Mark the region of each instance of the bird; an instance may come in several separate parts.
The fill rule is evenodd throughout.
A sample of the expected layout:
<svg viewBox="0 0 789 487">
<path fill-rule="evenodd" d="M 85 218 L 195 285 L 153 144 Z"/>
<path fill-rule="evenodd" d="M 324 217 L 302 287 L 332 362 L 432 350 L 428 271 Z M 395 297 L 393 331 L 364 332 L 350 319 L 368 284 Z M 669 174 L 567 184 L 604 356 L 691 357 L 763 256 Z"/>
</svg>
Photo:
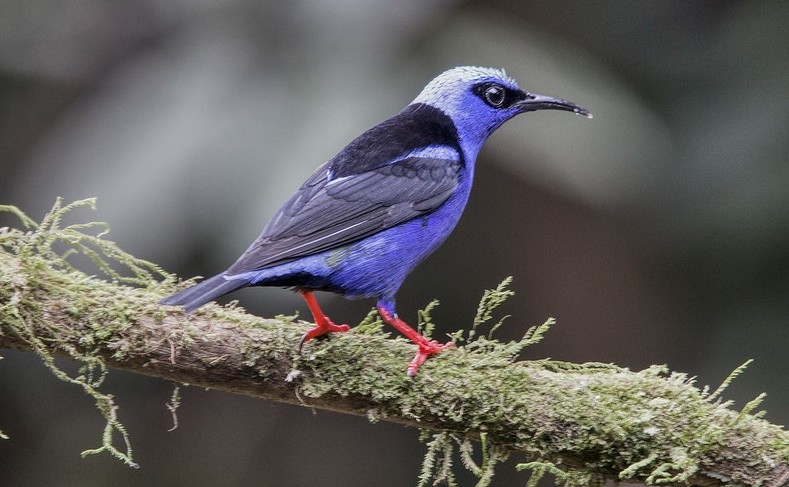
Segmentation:
<svg viewBox="0 0 789 487">
<path fill-rule="evenodd" d="M 486 139 L 504 123 L 519 114 L 545 109 L 564 110 L 592 118 L 590 111 L 572 102 L 525 91 L 503 69 L 465 66 L 450 69 L 433 78 L 405 109 L 362 133 L 336 155 L 317 168 L 277 212 L 243 254 L 224 271 L 161 300 L 160 304 L 182 306 L 188 313 L 225 294 L 248 286 L 275 286 L 293 289 L 305 300 L 315 323 L 299 340 L 299 350 L 305 342 L 329 333 L 349 331 L 349 325 L 337 325 L 320 309 L 314 292 L 325 291 L 351 298 L 374 298 L 379 316 L 417 345 L 417 352 L 405 371 L 413 378 L 426 359 L 454 346 L 424 337 L 400 318 L 396 310 L 396 295 L 406 277 L 444 242 L 457 224 L 469 198 L 477 156 Z"/>
</svg>

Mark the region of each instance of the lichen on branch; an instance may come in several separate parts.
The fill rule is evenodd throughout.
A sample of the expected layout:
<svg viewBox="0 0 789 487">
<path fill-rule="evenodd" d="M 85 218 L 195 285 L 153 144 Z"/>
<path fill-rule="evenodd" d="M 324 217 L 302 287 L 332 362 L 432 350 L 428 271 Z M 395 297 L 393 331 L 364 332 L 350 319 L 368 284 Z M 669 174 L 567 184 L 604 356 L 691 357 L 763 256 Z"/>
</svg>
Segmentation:
<svg viewBox="0 0 789 487">
<path fill-rule="evenodd" d="M 190 315 L 156 303 L 180 284 L 157 266 L 131 256 L 103 237 L 106 225 L 95 223 L 61 225 L 68 210 L 95 204 L 88 199 L 63 206 L 60 201 L 38 225 L 16 208 L 0 205 L 0 210 L 15 214 L 24 228 L 0 228 L 0 346 L 34 351 L 57 377 L 83 388 L 94 400 L 106 423 L 101 446 L 85 454 L 105 451 L 134 466 L 129 435 L 120 421 L 118 406 L 101 385 L 109 369 L 117 368 L 214 389 L 365 416 L 374 421 L 393 421 L 421 428 L 429 449 L 420 477 L 425 486 L 436 480 L 453 483 L 453 461 L 457 459 L 487 486 L 497 463 L 515 453 L 523 460 L 518 468 L 533 472 L 531 483 L 546 472 L 568 485 L 593 484 L 608 478 L 664 485 L 783 485 L 789 477 L 789 436 L 781 427 L 768 423 L 757 410 L 760 397 L 738 409 L 720 397 L 739 369 L 713 393 L 696 387 L 692 378 L 658 365 L 636 372 L 609 364 L 573 364 L 547 360 L 519 361 L 523 348 L 540 340 L 552 322 L 531 328 L 521 340 L 504 343 L 493 338 L 491 331 L 503 322 L 494 318 L 493 308 L 511 295 L 506 282 L 485 294 L 469 330 L 452 336 L 460 346 L 428 361 L 415 378 L 407 378 L 403 369 L 413 352 L 413 345 L 400 338 L 391 338 L 373 312 L 351 332 L 308 343 L 300 354 L 294 345 L 309 325 L 291 317 L 257 318 L 234 306 L 209 305 Z M 76 376 L 67 375 L 54 365 L 54 355 L 70 356 L 83 365 Z M 102 277 L 91 276 L 71 263 L 86 256 Z M 421 327 L 428 333 L 432 331 L 431 304 L 420 315 Z M 180 401 L 174 391 L 172 412 Z M 118 448 L 113 437 L 122 438 Z"/>
</svg>

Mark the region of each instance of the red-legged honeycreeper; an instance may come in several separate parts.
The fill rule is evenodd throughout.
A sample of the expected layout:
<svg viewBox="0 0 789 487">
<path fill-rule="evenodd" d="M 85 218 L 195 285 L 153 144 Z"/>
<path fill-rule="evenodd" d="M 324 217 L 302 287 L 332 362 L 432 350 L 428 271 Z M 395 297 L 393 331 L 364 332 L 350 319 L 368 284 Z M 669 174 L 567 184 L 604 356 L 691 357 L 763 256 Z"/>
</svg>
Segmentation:
<svg viewBox="0 0 789 487">
<path fill-rule="evenodd" d="M 399 318 L 395 310 L 395 296 L 406 276 L 445 240 L 457 223 L 469 197 L 477 154 L 488 136 L 506 121 L 519 114 L 544 109 L 566 110 L 592 118 L 589 111 L 571 102 L 526 92 L 501 70 L 475 67 L 456 67 L 439 75 L 400 113 L 367 130 L 326 163 L 319 167 L 280 209 L 249 248 L 223 272 L 160 301 L 167 305 L 182 305 L 188 312 L 232 291 L 249 286 L 280 286 L 293 288 L 302 295 L 314 317 L 315 326 L 304 335 L 299 344 L 330 332 L 348 331 L 348 325 L 336 325 L 320 310 L 313 291 L 330 291 L 349 298 L 375 298 L 381 318 L 417 344 L 418 350 L 406 371 L 412 377 L 427 358 L 453 346 L 425 338 Z"/>
</svg>

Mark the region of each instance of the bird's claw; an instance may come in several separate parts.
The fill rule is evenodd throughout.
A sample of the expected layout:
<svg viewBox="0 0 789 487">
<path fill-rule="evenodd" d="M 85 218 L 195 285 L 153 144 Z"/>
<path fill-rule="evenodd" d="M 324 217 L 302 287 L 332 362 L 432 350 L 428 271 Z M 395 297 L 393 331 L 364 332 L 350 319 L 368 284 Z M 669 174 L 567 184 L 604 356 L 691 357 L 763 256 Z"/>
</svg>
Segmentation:
<svg viewBox="0 0 789 487">
<path fill-rule="evenodd" d="M 345 324 L 337 325 L 330 321 L 326 323 L 316 324 L 317 325 L 303 334 L 298 343 L 298 350 L 300 354 L 304 343 L 314 338 L 320 337 L 328 333 L 341 332 L 346 332 L 350 330 L 350 326 Z"/>
<path fill-rule="evenodd" d="M 442 352 L 447 349 L 455 347 L 454 343 L 450 342 L 443 344 L 435 340 L 431 340 L 418 344 L 418 351 L 408 366 L 407 371 L 407 377 L 414 377 L 417 373 L 420 366 L 431 356 Z"/>
</svg>

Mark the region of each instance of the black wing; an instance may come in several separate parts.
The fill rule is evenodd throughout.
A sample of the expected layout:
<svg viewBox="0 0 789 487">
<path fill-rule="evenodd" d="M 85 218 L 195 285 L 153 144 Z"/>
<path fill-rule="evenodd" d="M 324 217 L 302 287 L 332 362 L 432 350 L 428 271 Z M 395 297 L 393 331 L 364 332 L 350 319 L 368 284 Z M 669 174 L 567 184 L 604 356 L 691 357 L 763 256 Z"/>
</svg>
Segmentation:
<svg viewBox="0 0 789 487">
<path fill-rule="evenodd" d="M 256 240 L 238 260 L 227 270 L 227 274 L 237 274 L 264 268 L 351 243 L 434 210 L 448 199 L 459 183 L 462 165 L 460 161 L 434 158 L 411 157 L 393 163 L 347 176 L 331 178 L 328 162 L 316 171 L 278 212 Z"/>
</svg>

